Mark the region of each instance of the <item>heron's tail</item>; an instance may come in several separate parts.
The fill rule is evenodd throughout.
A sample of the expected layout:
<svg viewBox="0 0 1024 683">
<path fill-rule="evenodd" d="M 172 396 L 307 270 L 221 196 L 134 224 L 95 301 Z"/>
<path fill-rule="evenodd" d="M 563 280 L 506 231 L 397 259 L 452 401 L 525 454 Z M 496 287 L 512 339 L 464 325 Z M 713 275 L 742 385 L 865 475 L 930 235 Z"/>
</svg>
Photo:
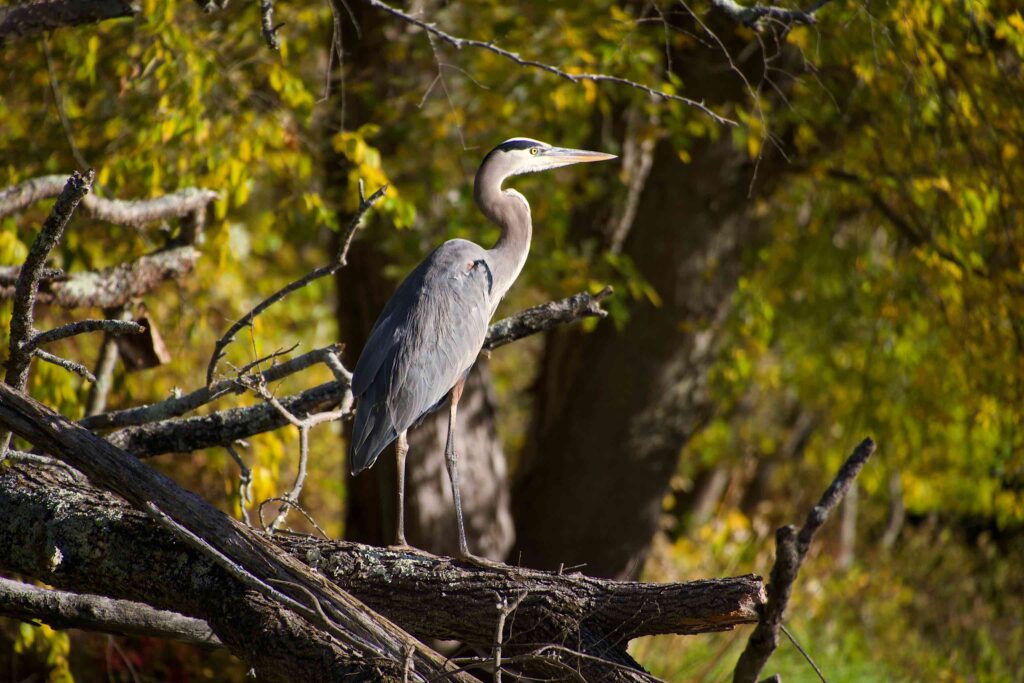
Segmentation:
<svg viewBox="0 0 1024 683">
<path fill-rule="evenodd" d="M 358 400 L 349 451 L 349 462 L 352 474 L 356 475 L 373 465 L 381 452 L 397 438 L 397 432 L 388 413 L 386 403 L 374 401 L 371 391 Z"/>
</svg>

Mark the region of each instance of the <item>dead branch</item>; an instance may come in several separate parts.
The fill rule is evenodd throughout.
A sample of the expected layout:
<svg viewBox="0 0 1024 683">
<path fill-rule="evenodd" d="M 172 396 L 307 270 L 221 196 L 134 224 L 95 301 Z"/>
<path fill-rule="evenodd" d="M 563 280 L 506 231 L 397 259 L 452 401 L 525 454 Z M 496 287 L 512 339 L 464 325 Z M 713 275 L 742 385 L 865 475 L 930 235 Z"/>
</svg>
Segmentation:
<svg viewBox="0 0 1024 683">
<path fill-rule="evenodd" d="M 119 635 L 155 637 L 199 645 L 218 647 L 222 644 L 204 621 L 184 616 L 178 613 L 155 609 L 143 603 L 112 599 L 102 596 L 67 592 L 43 588 L 0 577 L 0 615 L 24 621 L 40 621 L 58 629 L 73 628 Z"/>
<path fill-rule="evenodd" d="M 9 351 L 5 382 L 19 391 L 26 386 L 29 368 L 35 347 L 31 345 L 34 337 L 34 308 L 40 281 L 45 271 L 45 263 L 50 253 L 59 241 L 76 208 L 90 190 L 94 177 L 93 171 L 89 170 L 84 176 L 75 171 L 67 180 L 42 228 L 32 245 L 16 281 L 10 331 Z M 10 443 L 11 433 L 3 429 L 0 433 L 0 460 L 4 459 Z"/>
<path fill-rule="evenodd" d="M 514 657 L 535 653 L 539 642 L 559 647 L 565 662 L 582 668 L 581 655 L 598 659 L 589 665 L 608 671 L 610 661 L 629 668 L 624 647 L 631 638 L 658 633 L 687 634 L 729 629 L 738 624 L 754 622 L 765 592 L 760 578 L 751 576 L 670 584 L 624 582 L 510 567 L 505 569 L 484 568 L 426 554 L 397 552 L 359 544 L 280 532 L 271 539 L 275 545 L 421 639 L 455 639 L 490 651 L 495 639 L 495 602 L 520 603 L 503 628 L 502 660 L 511 667 Z M 17 462 L 0 472 L 0 517 L 8 521 L 0 528 L 0 567 L 73 591 L 98 593 L 205 618 L 223 639 L 226 629 L 254 628 L 245 616 L 227 613 L 238 591 L 207 555 L 187 546 L 153 520 L 85 480 L 71 478 L 56 468 Z M 246 636 L 261 640 L 262 632 L 251 631 Z M 586 680 L 617 680 L 600 675 Z M 621 680 L 639 680 L 636 672 Z"/>
<path fill-rule="evenodd" d="M 318 279 L 333 274 L 346 264 L 346 257 L 356 230 L 365 214 L 387 191 L 387 185 L 382 186 L 367 198 L 363 196 L 362 182 L 360 181 L 359 191 L 361 200 L 359 206 L 342 236 L 340 249 L 331 262 L 312 271 L 301 278 L 288 284 L 264 300 L 234 324 L 229 329 L 217 342 L 207 368 L 206 379 L 207 386 L 213 385 L 213 380 L 219 360 L 224 357 L 224 350 L 233 340 L 239 331 L 251 325 L 256 316 L 291 293 Z"/>
<path fill-rule="evenodd" d="M 34 334 L 25 345 L 26 348 L 33 350 L 45 345 L 68 338 L 97 331 L 103 331 L 114 335 L 127 334 L 140 334 L 146 331 L 145 327 L 133 321 L 104 319 L 87 319 L 69 323 L 57 328 Z"/>
<path fill-rule="evenodd" d="M 86 474 L 92 482 L 118 494 L 166 528 L 173 529 L 178 539 L 186 539 L 200 555 L 226 572 L 235 599 L 225 606 L 223 598 L 197 605 L 187 615 L 205 619 L 230 650 L 263 669 L 262 674 L 275 680 L 300 680 L 329 677 L 336 680 L 349 676 L 396 681 L 400 676 L 406 648 L 414 648 L 415 673 L 423 679 L 452 669 L 441 657 L 270 543 L 266 538 L 223 514 L 194 494 L 184 491 L 172 480 L 13 388 L 0 384 L 0 424 L 46 452 Z M 449 679 L 469 681 L 469 677 L 453 673 Z M 313 597 L 316 609 L 306 604 L 307 595 Z M 329 621 L 319 617 L 327 612 Z"/>
<path fill-rule="evenodd" d="M 34 355 L 41 360 L 61 367 L 82 377 L 92 383 L 96 383 L 96 377 L 83 365 L 67 359 L 65 359 L 38 348 L 34 350 Z"/>
<path fill-rule="evenodd" d="M 767 592 L 768 598 L 760 614 L 759 621 L 737 663 L 733 678 L 734 683 L 755 683 L 765 664 L 778 645 L 779 632 L 792 588 L 815 534 L 842 499 L 875 449 L 875 443 L 871 438 L 867 438 L 859 444 L 840 469 L 832 483 L 820 500 L 809 512 L 802 528 L 798 532 L 795 526 L 789 525 L 779 528 L 776 535 L 776 560 L 772 570 Z"/>
<path fill-rule="evenodd" d="M 151 423 L 187 414 L 221 397 L 231 394 L 240 394 L 247 390 L 245 386 L 233 377 L 216 382 L 211 387 L 203 387 L 183 396 L 173 396 L 157 403 L 94 415 L 80 421 L 81 425 L 92 430 L 103 430 Z M 344 346 L 340 344 L 334 344 L 313 350 L 274 366 L 257 376 L 265 382 L 270 383 L 299 372 L 319 362 L 327 364 L 330 368 L 332 357 L 335 361 Z"/>
<path fill-rule="evenodd" d="M 133 17 L 140 12 L 139 3 L 132 0 L 32 0 L 24 3 L 11 5 L 0 9 L 0 47 L 7 38 L 33 36 L 59 28 L 99 22 L 110 19 L 129 17 Z"/>
<path fill-rule="evenodd" d="M 217 192 L 205 189 L 187 188 L 158 198 L 142 200 L 127 200 L 107 199 L 89 195 L 82 202 L 84 208 L 90 216 L 99 220 L 120 225 L 139 226 L 155 221 L 186 217 L 204 209 L 211 202 L 220 196 Z M 60 193 L 64 180 L 64 176 L 50 175 L 28 180 L 0 191 L 0 218 L 21 210 L 38 201 L 54 197 Z"/>
<path fill-rule="evenodd" d="M 151 291 L 163 282 L 170 280 L 180 280 L 193 271 L 200 254 L 195 247 L 188 245 L 145 255 L 136 260 L 99 271 L 78 272 L 51 278 L 41 284 L 37 300 L 41 304 L 52 304 L 67 308 L 92 307 L 108 309 L 119 308 Z M 13 287 L 3 285 L 12 277 L 16 277 L 20 269 L 16 267 L 9 267 L 0 271 L 0 299 L 13 297 Z"/>
<path fill-rule="evenodd" d="M 600 307 L 601 302 L 613 294 L 613 290 L 609 285 L 596 294 L 581 292 L 564 299 L 536 306 L 499 321 L 490 326 L 482 349 L 488 351 L 528 336 L 551 329 L 557 326 L 573 322 L 585 317 L 606 317 L 608 313 Z"/>
<path fill-rule="evenodd" d="M 278 27 L 274 25 L 273 20 L 274 9 L 272 0 L 259 0 L 261 19 L 261 30 L 264 40 L 271 49 L 278 51 L 280 46 L 277 31 Z"/>
</svg>

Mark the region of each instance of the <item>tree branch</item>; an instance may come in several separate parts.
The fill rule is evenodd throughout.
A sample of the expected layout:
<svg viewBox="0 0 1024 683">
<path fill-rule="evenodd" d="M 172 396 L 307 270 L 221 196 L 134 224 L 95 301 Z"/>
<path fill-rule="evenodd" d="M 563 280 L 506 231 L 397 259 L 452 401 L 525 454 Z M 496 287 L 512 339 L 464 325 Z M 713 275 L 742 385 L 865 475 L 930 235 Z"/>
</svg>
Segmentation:
<svg viewBox="0 0 1024 683">
<path fill-rule="evenodd" d="M 867 438 L 859 444 L 840 469 L 832 483 L 818 503 L 808 514 L 803 526 L 798 532 L 792 524 L 779 528 L 776 535 L 776 557 L 767 591 L 768 599 L 761 612 L 759 621 L 737 663 L 733 679 L 733 683 L 755 683 L 768 659 L 777 647 L 779 639 L 778 635 L 793 586 L 814 536 L 827 519 L 832 510 L 838 505 L 875 449 L 875 442 Z"/>
<path fill-rule="evenodd" d="M 220 647 L 220 641 L 205 622 L 173 612 L 158 610 L 139 602 L 111 599 L 103 596 L 73 593 L 48 589 L 0 577 L 0 615 L 24 621 L 40 621 L 58 629 L 72 628 L 118 635 L 155 637 L 199 645 Z"/>
<path fill-rule="evenodd" d="M 53 304 L 66 308 L 92 307 L 108 309 L 119 308 L 151 291 L 164 281 L 182 279 L 193 270 L 200 254 L 195 247 L 188 245 L 145 255 L 134 261 L 122 264 L 100 271 L 77 272 L 52 278 L 40 287 L 37 302 L 45 304 Z M 16 266 L 0 270 L 0 299 L 9 298 L 13 295 L 13 288 L 3 286 L 5 282 L 18 275 L 19 270 Z"/>
<path fill-rule="evenodd" d="M 651 87 L 625 78 L 601 73 L 571 73 L 553 65 L 533 60 L 523 58 L 518 54 L 499 47 L 495 43 L 457 37 L 439 29 L 435 24 L 424 21 L 379 0 L 364 0 L 371 6 L 419 28 L 458 49 L 469 47 L 481 49 L 491 52 L 520 66 L 544 71 L 574 83 L 585 81 L 614 83 L 638 90 L 660 99 L 676 101 L 696 108 L 720 124 L 737 125 L 735 121 L 721 116 L 708 107 L 703 101 L 698 101 Z"/>
<path fill-rule="evenodd" d="M 102 319 L 87 319 L 73 322 L 50 330 L 33 335 L 26 345 L 29 349 L 34 350 L 42 346 L 70 337 L 97 331 L 102 331 L 112 334 L 140 334 L 146 331 L 145 327 L 133 321 Z"/>
<path fill-rule="evenodd" d="M 45 263 L 50 253 L 59 241 L 76 208 L 90 190 L 94 177 L 93 171 L 89 169 L 84 176 L 75 171 L 67 180 L 42 228 L 30 248 L 15 285 L 13 307 L 10 328 L 9 352 L 5 380 L 6 384 L 20 390 L 25 388 L 34 348 L 33 337 L 34 308 L 40 281 L 46 271 Z M 4 458 L 10 443 L 11 433 L 3 429 L 0 433 L 0 461 Z"/>
<path fill-rule="evenodd" d="M 46 362 L 56 365 L 76 374 L 92 383 L 96 383 L 96 377 L 83 365 L 73 361 L 65 359 L 37 348 L 34 352 L 35 357 Z"/>
<path fill-rule="evenodd" d="M 225 572 L 234 598 L 225 606 L 225 597 L 198 605 L 190 615 L 206 620 L 231 651 L 264 669 L 266 677 L 277 680 L 302 680 L 327 677 L 338 681 L 346 676 L 390 680 L 399 680 L 407 648 L 412 648 L 416 674 L 425 679 L 451 670 L 445 660 L 338 588 L 276 548 L 264 537 L 220 512 L 194 494 L 184 491 L 172 480 L 20 392 L 0 384 L 0 424 L 88 476 L 90 480 L 114 492 L 174 531 L 178 539 L 188 538 L 198 552 Z M 60 566 L 63 549 L 50 558 Z M 451 673 L 449 679 L 468 681 L 469 677 Z"/>
<path fill-rule="evenodd" d="M 32 36 L 59 28 L 99 22 L 110 19 L 129 17 L 133 17 L 140 12 L 139 3 L 131 0 L 32 0 L 24 3 L 16 4 L 0 9 L 0 47 L 7 38 Z"/>
<path fill-rule="evenodd" d="M 154 221 L 185 217 L 203 209 L 212 201 L 220 197 L 217 192 L 205 189 L 187 188 L 158 198 L 141 200 L 127 200 L 107 199 L 89 195 L 81 202 L 87 213 L 94 218 L 118 225 L 139 226 Z M 51 175 L 28 180 L 0 191 L 0 218 L 21 210 L 38 201 L 56 196 L 60 193 L 63 180 L 63 176 Z"/>
<path fill-rule="evenodd" d="M 586 664 L 608 672 L 608 660 L 629 666 L 623 649 L 630 638 L 659 633 L 697 633 L 728 629 L 739 623 L 752 623 L 765 598 L 762 580 L 753 576 L 669 584 L 644 584 L 516 568 L 483 568 L 420 553 L 402 553 L 350 542 L 326 540 L 298 534 L 276 533 L 272 543 L 419 638 L 457 639 L 488 651 L 493 644 L 498 615 L 496 603 L 521 601 L 503 632 L 503 659 L 535 652 L 538 643 L 559 644 L 574 667 L 582 654 L 600 660 Z M 207 556 L 185 545 L 150 518 L 88 482 L 72 479 L 56 468 L 17 463 L 0 472 L 0 517 L 7 521 L 0 528 L 0 567 L 70 590 L 106 594 L 196 616 L 226 608 L 224 603 L 238 591 L 225 583 L 222 573 Z M 252 628 L 240 617 L 234 629 Z M 617 680 L 599 674 L 586 680 Z M 223 626 L 210 622 L 219 634 Z M 228 613 L 221 621 L 237 619 Z"/>
<path fill-rule="evenodd" d="M 233 340 L 239 331 L 251 325 L 256 316 L 291 293 L 307 285 L 316 280 L 333 274 L 346 264 L 346 256 L 355 232 L 365 214 L 387 191 L 387 185 L 382 186 L 368 197 L 363 197 L 362 182 L 360 180 L 360 204 L 343 235 L 339 251 L 331 262 L 310 272 L 301 278 L 288 284 L 264 300 L 234 324 L 229 329 L 217 342 L 208 365 L 206 376 L 206 386 L 213 384 L 213 380 L 219 360 L 224 357 L 224 350 Z"/>
<path fill-rule="evenodd" d="M 536 306 L 499 321 L 490 326 L 482 349 L 488 351 L 531 335 L 548 330 L 560 325 L 574 322 L 585 317 L 606 317 L 608 313 L 600 307 L 600 303 L 612 295 L 613 290 L 609 285 L 596 294 L 581 292 L 564 299 Z"/>
</svg>

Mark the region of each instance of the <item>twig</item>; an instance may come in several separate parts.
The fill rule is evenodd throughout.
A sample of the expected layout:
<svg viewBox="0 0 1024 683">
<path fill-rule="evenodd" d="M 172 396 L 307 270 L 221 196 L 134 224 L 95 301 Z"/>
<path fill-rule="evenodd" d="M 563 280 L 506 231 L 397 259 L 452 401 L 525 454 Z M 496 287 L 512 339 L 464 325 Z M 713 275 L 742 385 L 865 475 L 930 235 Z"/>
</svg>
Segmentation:
<svg viewBox="0 0 1024 683">
<path fill-rule="evenodd" d="M 755 683 L 765 664 L 778 645 L 779 639 L 778 634 L 795 580 L 815 534 L 842 499 L 875 449 L 875 442 L 867 437 L 857 447 L 844 463 L 830 486 L 809 513 L 802 528 L 798 531 L 795 526 L 789 525 L 778 528 L 776 535 L 776 558 L 767 590 L 768 598 L 761 611 L 759 621 L 738 661 L 734 672 L 733 683 Z"/>
<path fill-rule="evenodd" d="M 278 27 L 273 25 L 273 17 L 274 9 L 272 0 L 259 0 L 261 19 L 261 31 L 264 39 L 268 46 L 275 51 L 279 51 L 280 47 L 277 32 Z"/>
<path fill-rule="evenodd" d="M 86 212 L 96 219 L 120 225 L 140 226 L 153 221 L 186 217 L 206 208 L 207 204 L 219 197 L 217 192 L 205 189 L 187 188 L 157 198 L 144 200 L 126 200 L 108 199 L 87 195 L 81 202 Z M 54 197 L 60 194 L 64 176 L 50 175 L 30 179 L 0 191 L 0 218 L 21 210 L 40 200 Z"/>
<path fill-rule="evenodd" d="M 204 387 L 183 396 L 173 396 L 157 403 L 95 415 L 81 420 L 80 424 L 90 429 L 110 429 L 150 423 L 187 414 L 229 393 L 239 394 L 248 389 L 235 378 L 229 378 L 216 382 L 212 387 Z M 337 355 L 343 347 L 340 343 L 316 349 L 272 367 L 259 375 L 265 383 L 273 382 L 303 370 L 319 362 L 325 363 L 340 380 L 338 368 L 344 373 L 348 372 L 340 364 Z M 347 379 L 352 379 L 348 373 Z"/>
<path fill-rule="evenodd" d="M 508 616 L 516 610 L 527 596 L 529 591 L 524 591 L 509 605 L 507 598 L 501 597 L 497 605 L 498 611 L 498 618 L 496 626 L 494 654 L 494 679 L 495 683 L 501 683 L 502 679 L 502 647 L 505 623 Z"/>
<path fill-rule="evenodd" d="M 207 386 L 211 385 L 219 361 L 224 355 L 224 349 L 232 342 L 239 331 L 251 325 L 256 316 L 291 293 L 307 285 L 316 280 L 334 273 L 346 264 L 346 256 L 354 234 L 363 216 L 386 192 L 387 185 L 382 186 L 367 198 L 362 198 L 362 184 L 360 180 L 360 204 L 343 235 L 339 251 L 331 262 L 312 271 L 303 277 L 288 284 L 264 300 L 234 324 L 229 329 L 217 342 L 207 368 L 206 379 Z"/>
<path fill-rule="evenodd" d="M 141 334 L 147 330 L 144 326 L 134 321 L 105 319 L 88 319 L 69 323 L 57 328 L 35 334 L 29 341 L 26 347 L 34 350 L 39 347 L 70 337 L 97 331 L 103 331 L 115 335 L 132 333 Z"/>
<path fill-rule="evenodd" d="M 120 635 L 145 636 L 169 639 L 187 643 L 218 647 L 222 644 L 204 621 L 187 617 L 177 613 L 155 609 L 142 603 L 124 600 L 117 600 L 97 595 L 82 594 L 48 589 L 0 577 L 0 615 L 24 621 L 40 621 L 58 629 L 76 628 Z"/>
<path fill-rule="evenodd" d="M 120 351 L 115 335 L 108 333 L 104 335 L 96 365 L 96 380 L 90 389 L 86 404 L 85 415 L 90 416 L 97 414 L 105 410 L 110 391 L 113 383 L 113 377 Z M 112 318 L 122 320 L 128 319 L 129 313 L 127 309 L 123 307 L 109 314 Z"/>
<path fill-rule="evenodd" d="M 276 531 L 283 525 L 292 506 L 297 506 L 307 475 L 309 447 L 309 433 L 312 427 L 325 422 L 340 419 L 350 410 L 352 400 L 351 391 L 347 392 L 348 404 L 343 404 L 340 409 L 313 414 L 303 419 L 297 417 L 281 404 L 279 400 L 269 391 L 261 376 L 257 376 L 256 381 L 245 381 L 251 378 L 240 379 L 271 405 L 291 424 L 299 430 L 300 451 L 297 475 L 292 487 L 281 499 L 282 505 L 269 527 L 262 524 L 262 509 L 266 502 L 260 504 L 260 514 L 261 526 L 271 534 Z M 319 529 L 308 513 L 307 518 Z"/>
<path fill-rule="evenodd" d="M 258 513 L 261 529 L 269 533 L 271 531 L 270 526 L 266 524 L 263 515 L 263 510 L 266 505 L 273 502 L 286 503 L 300 512 L 306 519 L 321 535 L 325 539 L 330 540 L 330 536 L 326 532 L 316 521 L 314 517 L 306 510 L 301 506 L 295 502 L 290 502 L 281 497 L 270 497 L 261 502 L 258 508 Z"/>
<path fill-rule="evenodd" d="M 20 391 L 26 387 L 30 363 L 35 347 L 31 346 L 33 331 L 34 309 L 40 280 L 45 270 L 45 261 L 60 239 L 76 208 L 89 191 L 95 176 L 93 171 L 89 169 L 84 176 L 75 171 L 67 181 L 60 193 L 38 236 L 34 240 L 17 279 L 10 328 L 9 352 L 5 383 Z M 11 432 L 0 430 L 0 462 L 5 458 L 11 440 Z"/>
<path fill-rule="evenodd" d="M 416 26 L 458 49 L 469 47 L 487 50 L 521 66 L 541 70 L 574 83 L 583 81 L 600 82 L 611 82 L 638 90 L 662 99 L 676 101 L 696 108 L 709 116 L 718 123 L 728 125 L 737 125 L 735 121 L 724 117 L 716 113 L 703 102 L 667 92 L 621 77 L 598 73 L 571 73 L 550 64 L 523 58 L 518 54 L 499 47 L 495 43 L 457 37 L 439 29 L 435 24 L 426 22 L 379 0 L 365 0 L 369 5 L 385 12 L 405 22 Z"/>
<path fill-rule="evenodd" d="M 225 448 L 239 467 L 240 471 L 239 480 L 239 487 L 240 505 L 242 520 L 247 526 L 252 527 L 248 507 L 251 502 L 252 486 L 253 479 L 251 470 L 245 463 L 232 444 L 225 444 Z"/>
<path fill-rule="evenodd" d="M 820 668 L 805 649 L 800 644 L 784 624 L 780 624 L 780 628 L 787 638 L 800 653 L 815 671 L 822 683 L 827 683 L 823 673 Z"/>
<path fill-rule="evenodd" d="M 82 377 L 92 383 L 96 383 L 96 377 L 83 365 L 47 352 L 41 349 L 35 349 L 34 355 L 41 360 L 61 367 Z"/>
</svg>

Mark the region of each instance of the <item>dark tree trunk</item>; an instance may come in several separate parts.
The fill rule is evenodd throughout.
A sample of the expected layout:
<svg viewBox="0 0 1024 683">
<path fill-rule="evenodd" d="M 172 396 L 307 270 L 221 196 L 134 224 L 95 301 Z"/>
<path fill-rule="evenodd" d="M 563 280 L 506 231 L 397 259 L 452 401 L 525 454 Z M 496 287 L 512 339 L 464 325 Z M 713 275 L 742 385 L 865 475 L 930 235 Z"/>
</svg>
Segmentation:
<svg viewBox="0 0 1024 683">
<path fill-rule="evenodd" d="M 681 448 L 713 413 L 706 376 L 715 355 L 719 333 L 740 273 L 745 249 L 764 239 L 761 227 L 749 217 L 748 189 L 753 166 L 727 142 L 716 142 L 694 151 L 692 165 L 683 165 L 668 144 L 659 145 L 634 226 L 623 248 L 661 295 L 663 304 L 635 303 L 627 327 L 601 326 L 591 335 L 569 331 L 551 335 L 539 379 L 531 438 L 512 497 L 518 540 L 514 556 L 521 552 L 524 564 L 540 567 L 586 564 L 586 572 L 599 576 L 634 577 L 642 567 Z"/>
</svg>

